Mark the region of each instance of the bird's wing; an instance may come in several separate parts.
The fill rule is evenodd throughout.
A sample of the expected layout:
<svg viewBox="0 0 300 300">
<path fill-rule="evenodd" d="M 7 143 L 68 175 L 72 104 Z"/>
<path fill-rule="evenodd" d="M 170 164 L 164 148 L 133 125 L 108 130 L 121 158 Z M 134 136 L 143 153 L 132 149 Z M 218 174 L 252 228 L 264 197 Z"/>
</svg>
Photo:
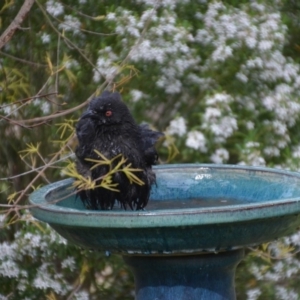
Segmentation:
<svg viewBox="0 0 300 300">
<path fill-rule="evenodd" d="M 91 142 L 91 139 L 93 139 L 95 135 L 95 128 L 91 120 L 89 119 L 80 119 L 78 123 L 76 125 L 76 133 L 78 140 L 80 144 L 86 144 Z"/>
<path fill-rule="evenodd" d="M 158 158 L 157 152 L 155 148 L 156 143 L 160 137 L 164 136 L 164 134 L 160 132 L 151 130 L 148 125 L 149 124 L 141 124 L 140 127 L 139 125 L 142 139 L 142 148 L 145 158 L 146 163 L 150 166 L 151 165 L 155 164 Z"/>
</svg>

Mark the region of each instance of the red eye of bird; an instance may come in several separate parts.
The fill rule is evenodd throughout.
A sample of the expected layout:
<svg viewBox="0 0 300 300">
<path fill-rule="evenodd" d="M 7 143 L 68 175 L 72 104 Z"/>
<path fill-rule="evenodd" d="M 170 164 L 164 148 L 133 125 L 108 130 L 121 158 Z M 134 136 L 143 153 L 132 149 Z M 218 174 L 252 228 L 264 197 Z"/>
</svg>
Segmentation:
<svg viewBox="0 0 300 300">
<path fill-rule="evenodd" d="M 109 110 L 105 112 L 105 114 L 108 118 L 109 117 L 112 115 L 112 111 Z"/>
</svg>

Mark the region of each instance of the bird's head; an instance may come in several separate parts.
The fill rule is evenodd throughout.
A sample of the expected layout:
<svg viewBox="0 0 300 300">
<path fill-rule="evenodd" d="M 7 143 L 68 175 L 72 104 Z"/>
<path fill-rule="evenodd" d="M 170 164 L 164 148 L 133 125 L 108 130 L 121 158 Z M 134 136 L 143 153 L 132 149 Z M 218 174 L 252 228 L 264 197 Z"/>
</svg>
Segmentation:
<svg viewBox="0 0 300 300">
<path fill-rule="evenodd" d="M 121 124 L 124 122 L 130 122 L 133 120 L 131 115 L 127 107 L 123 101 L 122 101 L 119 93 L 112 93 L 105 91 L 101 96 L 96 98 L 91 101 L 88 109 L 81 117 L 81 119 L 89 118 L 94 122 L 96 126 L 105 126 Z"/>
</svg>

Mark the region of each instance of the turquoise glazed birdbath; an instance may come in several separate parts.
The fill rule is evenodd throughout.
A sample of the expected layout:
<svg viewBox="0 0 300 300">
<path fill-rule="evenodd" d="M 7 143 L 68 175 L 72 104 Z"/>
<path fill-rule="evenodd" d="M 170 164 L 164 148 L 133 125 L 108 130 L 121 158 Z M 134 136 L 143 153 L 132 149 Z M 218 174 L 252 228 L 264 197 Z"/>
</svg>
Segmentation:
<svg viewBox="0 0 300 300">
<path fill-rule="evenodd" d="M 153 186 L 149 203 L 145 210 L 137 211 L 115 209 L 108 211 L 99 211 L 87 210 L 79 199 L 75 197 L 71 178 L 48 185 L 34 192 L 30 197 L 31 211 L 34 217 L 49 224 L 61 235 L 68 240 L 82 247 L 120 254 L 132 270 L 135 278 L 136 300 L 188 300 L 205 299 L 212 300 L 235 299 L 234 280 L 235 268 L 243 257 L 245 247 L 264 243 L 292 233 L 300 224 L 300 174 L 286 171 L 264 168 L 225 165 L 180 164 L 176 165 L 161 165 L 154 168 L 157 176 L 157 184 Z"/>
</svg>

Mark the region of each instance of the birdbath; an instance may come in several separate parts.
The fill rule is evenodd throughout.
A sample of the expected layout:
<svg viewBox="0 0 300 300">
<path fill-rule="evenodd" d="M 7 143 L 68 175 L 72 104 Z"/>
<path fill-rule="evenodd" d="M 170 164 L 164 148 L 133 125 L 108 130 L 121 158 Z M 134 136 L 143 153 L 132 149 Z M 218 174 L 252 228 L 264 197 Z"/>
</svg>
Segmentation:
<svg viewBox="0 0 300 300">
<path fill-rule="evenodd" d="M 281 170 L 240 166 L 193 164 L 180 164 L 176 165 L 162 165 L 155 167 L 157 184 L 153 186 L 149 203 L 145 210 L 136 211 L 116 209 L 108 211 L 100 211 L 87 210 L 78 198 L 71 194 L 73 190 L 71 179 L 64 180 L 45 186 L 30 195 L 31 211 L 34 217 L 47 223 L 66 239 L 82 247 L 115 253 L 122 255 L 134 274 L 136 300 L 185 300 L 206 299 L 210 300 L 235 299 L 234 278 L 235 268 L 243 257 L 245 247 L 264 243 L 292 233 L 300 223 L 300 174 Z"/>
</svg>

